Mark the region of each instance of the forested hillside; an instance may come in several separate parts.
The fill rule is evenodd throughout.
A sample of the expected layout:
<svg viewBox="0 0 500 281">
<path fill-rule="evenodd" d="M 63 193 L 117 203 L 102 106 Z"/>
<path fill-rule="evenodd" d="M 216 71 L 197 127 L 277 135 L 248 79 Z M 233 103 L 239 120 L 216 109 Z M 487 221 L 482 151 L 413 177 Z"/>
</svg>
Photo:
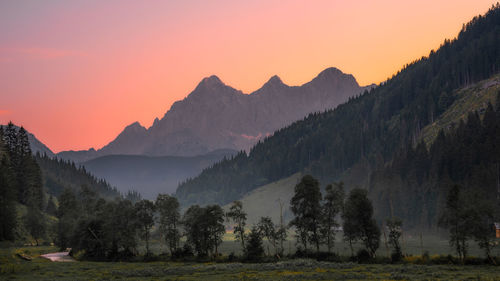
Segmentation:
<svg viewBox="0 0 500 281">
<path fill-rule="evenodd" d="M 10 123 L 6 126 L 0 126 L 0 241 L 6 240 L 24 242 L 32 238 L 38 243 L 39 239 L 48 237 L 52 230 L 48 227 L 50 223 L 49 216 L 54 216 L 56 212 L 56 203 L 53 198 L 58 196 L 65 190 L 71 190 L 81 196 L 81 192 L 88 191 L 105 198 L 113 198 L 120 197 L 120 193 L 103 180 L 99 180 L 89 173 L 82 167 L 77 168 L 75 164 L 51 158 L 45 154 L 42 156 L 38 153 L 34 156 L 29 143 L 29 133 L 22 127 L 18 127 Z"/>
<path fill-rule="evenodd" d="M 205 204 L 215 202 L 224 204 L 236 199 L 259 186 L 287 177 L 297 172 L 308 172 L 317 177 L 324 183 L 337 179 L 354 166 L 362 162 L 368 164 L 364 173 L 368 178 L 371 171 L 380 169 L 402 150 L 407 150 L 417 145 L 422 136 L 422 129 L 433 122 L 454 103 L 453 91 L 478 81 L 489 78 L 500 71 L 500 5 L 497 4 L 484 15 L 476 17 L 463 28 L 455 40 L 446 40 L 437 51 L 431 51 L 428 57 L 424 57 L 406 66 L 394 76 L 378 87 L 350 100 L 333 110 L 310 115 L 306 118 L 278 131 L 252 148 L 249 154 L 241 153 L 231 159 L 223 161 L 203 171 L 201 175 L 187 181 L 179 186 L 176 195 L 184 205 L 196 203 Z M 404 205 L 405 201 L 399 203 Z"/>
<path fill-rule="evenodd" d="M 104 180 L 97 178 L 86 170 L 82 165 L 76 166 L 74 162 L 58 159 L 51 158 L 46 155 L 37 154 L 35 158 L 42 171 L 43 177 L 43 184 L 46 189 L 47 193 L 55 196 L 59 196 L 63 192 L 64 188 L 70 188 L 76 192 L 80 190 L 81 186 L 86 186 L 96 193 L 100 196 L 109 199 L 121 196 L 117 189 Z"/>
</svg>

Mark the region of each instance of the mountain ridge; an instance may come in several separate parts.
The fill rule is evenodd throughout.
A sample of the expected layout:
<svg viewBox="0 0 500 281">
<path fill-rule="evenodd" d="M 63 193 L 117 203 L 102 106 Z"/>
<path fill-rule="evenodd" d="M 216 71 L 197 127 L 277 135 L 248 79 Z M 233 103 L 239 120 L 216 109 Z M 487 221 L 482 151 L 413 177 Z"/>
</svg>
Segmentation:
<svg viewBox="0 0 500 281">
<path fill-rule="evenodd" d="M 247 150 L 258 141 L 271 134 L 276 130 L 304 117 L 309 113 L 322 111 L 333 108 L 337 105 L 373 86 L 361 87 L 351 74 L 346 74 L 333 66 L 322 71 L 310 81 L 299 86 L 287 86 L 278 75 L 274 75 L 258 89 L 248 95 L 224 83 L 218 76 L 214 75 L 203 78 L 189 95 L 173 104 L 160 120 L 157 117 L 150 128 L 145 128 L 136 122 L 129 125 L 110 143 L 99 150 L 75 151 L 65 151 L 58 153 L 59 157 L 81 162 L 101 156 L 115 154 L 137 154 L 153 156 L 190 156 L 201 155 L 217 149 Z"/>
</svg>

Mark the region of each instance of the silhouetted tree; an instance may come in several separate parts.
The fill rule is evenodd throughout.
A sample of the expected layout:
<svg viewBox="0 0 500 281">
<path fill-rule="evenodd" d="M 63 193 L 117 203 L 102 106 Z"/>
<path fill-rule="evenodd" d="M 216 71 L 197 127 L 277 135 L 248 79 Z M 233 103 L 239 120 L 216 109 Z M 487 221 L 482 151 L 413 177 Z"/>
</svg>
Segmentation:
<svg viewBox="0 0 500 281">
<path fill-rule="evenodd" d="M 149 248 L 149 241 L 151 228 L 154 226 L 154 222 L 155 204 L 148 200 L 143 199 L 135 204 L 135 214 L 139 225 L 139 229 L 141 236 L 141 238 L 145 240 L 146 244 L 146 253 L 147 257 L 150 253 Z"/>
<path fill-rule="evenodd" d="M 388 235 L 389 239 L 388 243 L 392 246 L 393 250 L 392 255 L 392 259 L 393 261 L 397 261 L 401 260 L 402 256 L 402 252 L 399 240 L 402 234 L 402 220 L 394 217 L 395 218 L 387 219 L 386 223 L 389 233 Z"/>
<path fill-rule="evenodd" d="M 331 252 L 335 239 L 336 230 L 339 226 L 339 224 L 336 220 L 336 217 L 340 214 L 343 209 L 345 193 L 344 192 L 343 182 L 331 184 L 326 187 L 326 194 L 324 198 L 324 203 L 322 207 L 321 232 L 324 241 L 326 241 L 328 252 Z"/>
<path fill-rule="evenodd" d="M 179 248 L 180 234 L 179 227 L 180 221 L 180 217 L 179 204 L 176 198 L 172 196 L 164 194 L 158 194 L 156 201 L 156 207 L 159 213 L 159 224 L 160 230 L 169 248 L 171 254 L 175 252 Z"/>
<path fill-rule="evenodd" d="M 298 236 L 306 251 L 307 251 L 307 242 L 315 243 L 317 252 L 319 252 L 319 247 L 321 240 L 320 233 L 321 207 L 320 202 L 322 197 L 319 186 L 319 182 L 310 175 L 306 175 L 302 179 L 295 187 L 295 193 L 290 202 L 292 211 L 295 216 L 295 218 L 289 223 L 297 229 Z"/>
<path fill-rule="evenodd" d="M 253 226 L 248 236 L 248 239 L 246 247 L 244 251 L 245 253 L 246 259 L 253 262 L 257 262 L 261 260 L 263 255 L 264 255 L 264 251 L 262 243 L 262 235 L 258 228 L 255 226 Z"/>
<path fill-rule="evenodd" d="M 473 216 L 472 210 L 468 208 L 466 201 L 462 192 L 463 187 L 455 184 L 449 190 L 446 201 L 445 211 L 440 220 L 440 225 L 449 229 L 449 241 L 451 246 L 454 247 L 459 258 L 463 262 L 466 257 L 468 249 L 468 241 L 472 234 Z"/>
<path fill-rule="evenodd" d="M 260 232 L 261 236 L 266 238 L 271 245 L 272 245 L 276 255 L 278 250 L 277 248 L 276 241 L 278 238 L 278 234 L 275 226 L 270 217 L 261 217 L 259 223 L 258 221 L 257 227 Z M 267 247 L 268 255 L 270 255 L 269 246 Z"/>
<path fill-rule="evenodd" d="M 226 213 L 226 217 L 230 220 L 235 224 L 233 232 L 237 240 L 240 240 L 242 247 L 242 249 L 245 249 L 245 227 L 246 223 L 247 215 L 243 210 L 242 202 L 240 201 L 234 201 L 230 207 L 229 212 Z"/>
<path fill-rule="evenodd" d="M 376 222 L 373 218 L 373 206 L 367 196 L 367 191 L 363 189 L 355 188 L 349 194 L 345 203 L 343 215 L 343 223 L 344 237 L 350 244 L 352 254 L 353 254 L 352 243 L 361 240 L 369 254 L 373 257 L 380 244 L 380 230 Z"/>
</svg>

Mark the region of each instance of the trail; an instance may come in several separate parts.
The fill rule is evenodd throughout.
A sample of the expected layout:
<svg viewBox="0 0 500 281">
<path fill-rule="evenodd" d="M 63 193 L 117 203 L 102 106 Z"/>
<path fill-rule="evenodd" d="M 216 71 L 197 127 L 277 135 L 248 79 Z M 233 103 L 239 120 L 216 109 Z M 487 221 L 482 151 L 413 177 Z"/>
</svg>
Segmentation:
<svg viewBox="0 0 500 281">
<path fill-rule="evenodd" d="M 58 252 L 54 253 L 50 253 L 39 256 L 48 259 L 54 262 L 72 262 L 76 261 L 70 256 L 69 257 L 69 252 Z"/>
</svg>

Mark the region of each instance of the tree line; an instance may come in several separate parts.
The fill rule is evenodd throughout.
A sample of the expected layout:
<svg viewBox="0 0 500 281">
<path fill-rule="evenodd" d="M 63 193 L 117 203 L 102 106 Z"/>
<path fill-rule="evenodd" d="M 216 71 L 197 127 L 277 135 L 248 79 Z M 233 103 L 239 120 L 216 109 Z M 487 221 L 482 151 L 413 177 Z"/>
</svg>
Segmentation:
<svg viewBox="0 0 500 281">
<path fill-rule="evenodd" d="M 56 244 L 63 249 L 69 247 L 75 252 L 83 252 L 86 258 L 108 260 L 129 258 L 139 254 L 137 249 L 140 241 L 144 242 L 146 246 L 145 258 L 151 255 L 149 244 L 153 229 L 157 229 L 172 258 L 178 258 L 195 255 L 200 258 L 216 257 L 220 255 L 219 248 L 226 231 L 225 223 L 229 223 L 235 238 L 240 244 L 244 259 L 251 261 L 261 261 L 266 254 L 263 244 L 264 239 L 273 247 L 273 253 L 268 247 L 267 256 L 279 258 L 284 256 L 284 244 L 287 240 L 290 228 L 294 228 L 298 246 L 297 255 L 320 255 L 320 246 L 326 246 L 328 255 L 332 255 L 337 233 L 342 230 L 344 240 L 348 242 L 354 257 L 354 243 L 361 242 L 365 249 L 356 254 L 373 258 L 379 246 L 381 230 L 373 217 L 373 207 L 365 189 L 354 188 L 346 195 L 342 181 L 326 186 L 324 199 L 317 180 L 307 174 L 295 187 L 295 193 L 290 203 L 294 218 L 288 225 L 283 222 L 276 223 L 269 217 L 263 217 L 253 226 L 247 228 L 247 217 L 241 201 L 233 201 L 226 213 L 220 205 L 192 205 L 181 215 L 179 202 L 175 197 L 161 193 L 154 201 L 142 199 L 134 203 L 126 199 L 105 200 L 84 186 L 77 195 L 70 189 L 65 189 L 59 198 L 58 218 Z M 395 255 L 402 257 L 399 241 L 402 225 L 400 220 L 393 218 L 387 222 L 390 242 L 393 246 Z M 310 246 L 315 247 L 316 253 L 311 252 Z"/>
</svg>

